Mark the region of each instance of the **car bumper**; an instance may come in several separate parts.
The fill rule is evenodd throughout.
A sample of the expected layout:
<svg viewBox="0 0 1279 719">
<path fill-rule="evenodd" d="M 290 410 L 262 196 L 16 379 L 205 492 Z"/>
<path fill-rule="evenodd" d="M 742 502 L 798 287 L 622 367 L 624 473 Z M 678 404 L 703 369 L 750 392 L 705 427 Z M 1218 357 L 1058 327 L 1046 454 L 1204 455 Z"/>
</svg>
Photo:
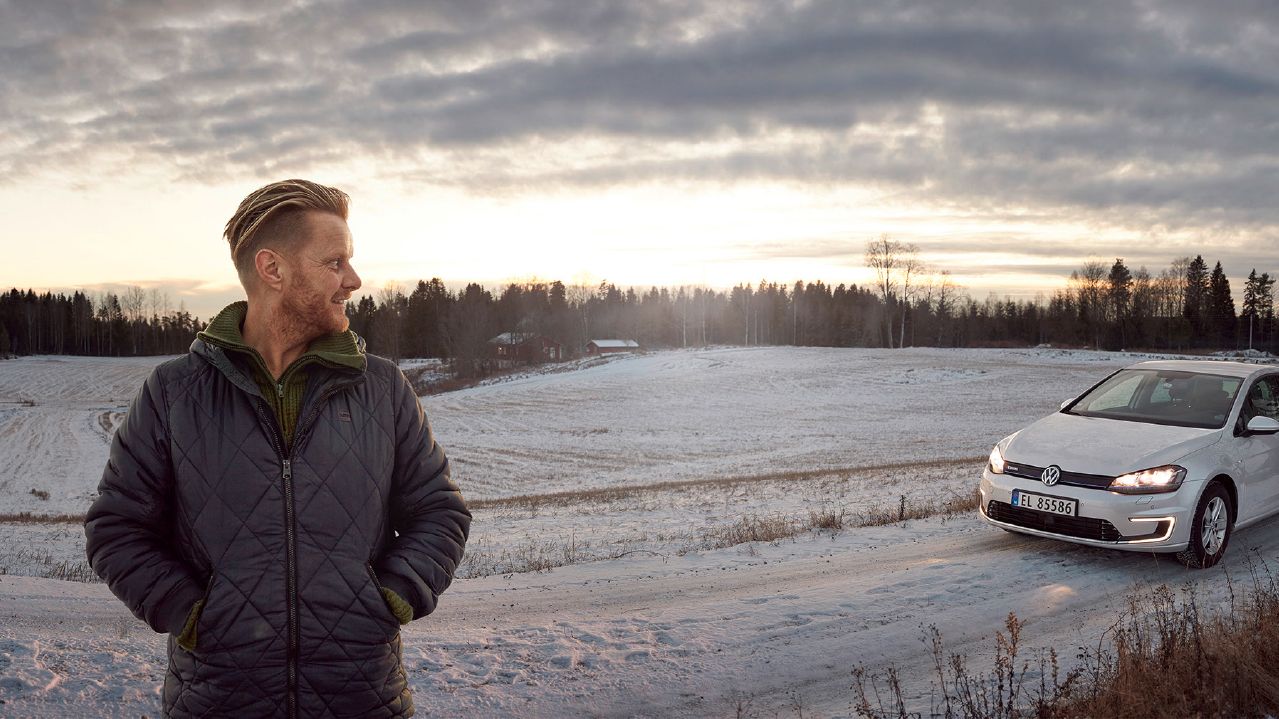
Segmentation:
<svg viewBox="0 0 1279 719">
<path fill-rule="evenodd" d="M 1128 495 L 1101 489 L 1061 485 L 1046 487 L 1040 481 L 1003 474 L 993 474 L 988 466 L 983 472 L 980 484 L 981 503 L 979 508 L 984 519 L 991 524 L 1016 532 L 1093 546 L 1145 552 L 1176 552 L 1186 548 L 1189 541 L 1191 519 L 1201 482 L 1185 482 L 1177 491 L 1160 494 Z M 1077 517 L 1067 517 L 1011 506 L 1012 494 L 1014 490 L 1079 501 Z"/>
</svg>

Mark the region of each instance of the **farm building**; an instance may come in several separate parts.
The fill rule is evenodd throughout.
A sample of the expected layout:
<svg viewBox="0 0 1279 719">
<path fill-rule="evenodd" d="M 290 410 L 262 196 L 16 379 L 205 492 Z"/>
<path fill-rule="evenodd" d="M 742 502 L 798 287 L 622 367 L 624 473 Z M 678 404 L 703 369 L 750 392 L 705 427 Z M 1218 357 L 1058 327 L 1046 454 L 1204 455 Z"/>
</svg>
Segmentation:
<svg viewBox="0 0 1279 719">
<path fill-rule="evenodd" d="M 489 340 L 492 351 L 492 356 L 497 362 L 497 367 L 506 368 L 518 364 L 537 363 L 549 361 L 558 361 L 564 359 L 562 344 L 542 335 L 524 332 L 505 332 Z"/>
<path fill-rule="evenodd" d="M 637 352 L 641 350 L 640 344 L 633 340 L 607 339 L 598 339 L 589 341 L 586 346 L 586 351 L 587 355 L 600 355 L 624 352 Z"/>
</svg>

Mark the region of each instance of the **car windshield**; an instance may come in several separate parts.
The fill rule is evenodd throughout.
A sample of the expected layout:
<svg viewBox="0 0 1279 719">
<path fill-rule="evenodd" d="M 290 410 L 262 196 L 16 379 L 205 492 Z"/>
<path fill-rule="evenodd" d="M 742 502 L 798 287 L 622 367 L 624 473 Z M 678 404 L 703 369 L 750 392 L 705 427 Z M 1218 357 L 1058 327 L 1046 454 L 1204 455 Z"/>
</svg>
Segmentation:
<svg viewBox="0 0 1279 719">
<path fill-rule="evenodd" d="M 1068 414 L 1199 428 L 1220 428 L 1224 426 L 1242 382 L 1240 378 L 1184 371 L 1145 369 L 1125 369 L 1114 374 L 1063 410 Z"/>
</svg>

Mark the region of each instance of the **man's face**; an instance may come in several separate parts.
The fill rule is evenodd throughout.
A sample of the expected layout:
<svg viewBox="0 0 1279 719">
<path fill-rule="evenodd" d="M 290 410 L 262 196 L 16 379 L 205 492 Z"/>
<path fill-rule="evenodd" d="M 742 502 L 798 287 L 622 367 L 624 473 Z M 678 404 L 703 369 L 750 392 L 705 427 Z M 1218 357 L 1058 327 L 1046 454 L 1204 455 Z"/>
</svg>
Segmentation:
<svg viewBox="0 0 1279 719">
<path fill-rule="evenodd" d="M 344 310 L 345 301 L 361 286 L 361 280 L 350 263 L 353 252 L 352 237 L 346 222 L 338 216 L 326 212 L 308 211 L 306 217 L 307 236 L 286 259 L 289 268 L 282 300 L 282 311 L 288 314 L 294 324 L 307 330 L 307 334 L 314 337 L 347 330 L 349 323 Z"/>
</svg>

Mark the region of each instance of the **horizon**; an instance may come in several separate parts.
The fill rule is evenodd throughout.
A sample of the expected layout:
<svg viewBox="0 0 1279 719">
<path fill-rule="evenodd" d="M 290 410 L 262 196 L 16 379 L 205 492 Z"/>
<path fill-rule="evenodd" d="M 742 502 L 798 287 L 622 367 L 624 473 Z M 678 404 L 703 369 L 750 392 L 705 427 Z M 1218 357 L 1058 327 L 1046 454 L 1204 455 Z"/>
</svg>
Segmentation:
<svg viewBox="0 0 1279 719">
<path fill-rule="evenodd" d="M 387 280 L 381 287 L 369 287 L 366 283 L 353 294 L 350 303 L 357 304 L 362 296 L 369 296 L 376 302 L 383 288 L 393 287 L 408 296 L 419 283 L 439 279 L 449 292 L 456 294 L 470 284 L 478 284 L 496 297 L 510 284 L 524 285 L 535 283 L 551 284 L 559 280 L 567 287 L 583 287 L 598 288 L 602 283 L 612 285 L 622 291 L 633 290 L 640 294 L 654 288 L 672 290 L 697 288 L 719 292 L 728 292 L 739 286 L 757 287 L 762 283 L 785 288 L 788 294 L 798 281 L 807 286 L 820 283 L 833 289 L 841 286 L 875 290 L 873 277 L 859 282 L 836 282 L 820 278 L 783 281 L 766 277 L 753 281 L 743 281 L 728 285 L 643 283 L 639 284 L 622 284 L 603 278 L 585 278 L 580 276 L 574 281 L 566 281 L 562 278 L 530 276 L 492 280 L 453 280 L 436 277 L 407 278 Z M 239 284 L 195 293 L 183 289 L 184 284 L 159 281 L 144 281 L 135 283 L 116 282 L 64 287 L 38 287 L 0 286 L 0 291 L 7 292 L 13 290 L 70 295 L 78 291 L 93 299 L 104 293 L 122 294 L 125 289 L 135 286 L 148 291 L 153 288 L 164 293 L 171 312 L 184 308 L 193 318 L 206 322 L 231 302 L 246 299 L 244 290 Z M 981 295 L 962 285 L 957 287 L 960 297 L 966 297 L 980 303 L 989 298 L 1040 303 L 1047 302 L 1055 291 L 1068 289 L 1068 273 L 1058 285 L 1025 292 L 999 292 L 992 288 Z M 1241 305 L 1243 287 L 1247 275 L 1234 275 L 1223 267 L 1231 286 L 1232 298 L 1237 310 Z M 1162 267 L 1133 266 L 1125 260 L 1125 266 L 1134 273 L 1140 268 L 1145 268 L 1153 278 L 1179 258 L 1172 258 Z M 1218 261 L 1210 257 L 1203 257 L 1210 271 Z M 1114 262 L 1090 257 L 1083 262 L 1101 261 L 1108 267 Z M 1258 274 L 1266 273 L 1275 278 L 1279 273 L 1262 270 Z"/>
</svg>

